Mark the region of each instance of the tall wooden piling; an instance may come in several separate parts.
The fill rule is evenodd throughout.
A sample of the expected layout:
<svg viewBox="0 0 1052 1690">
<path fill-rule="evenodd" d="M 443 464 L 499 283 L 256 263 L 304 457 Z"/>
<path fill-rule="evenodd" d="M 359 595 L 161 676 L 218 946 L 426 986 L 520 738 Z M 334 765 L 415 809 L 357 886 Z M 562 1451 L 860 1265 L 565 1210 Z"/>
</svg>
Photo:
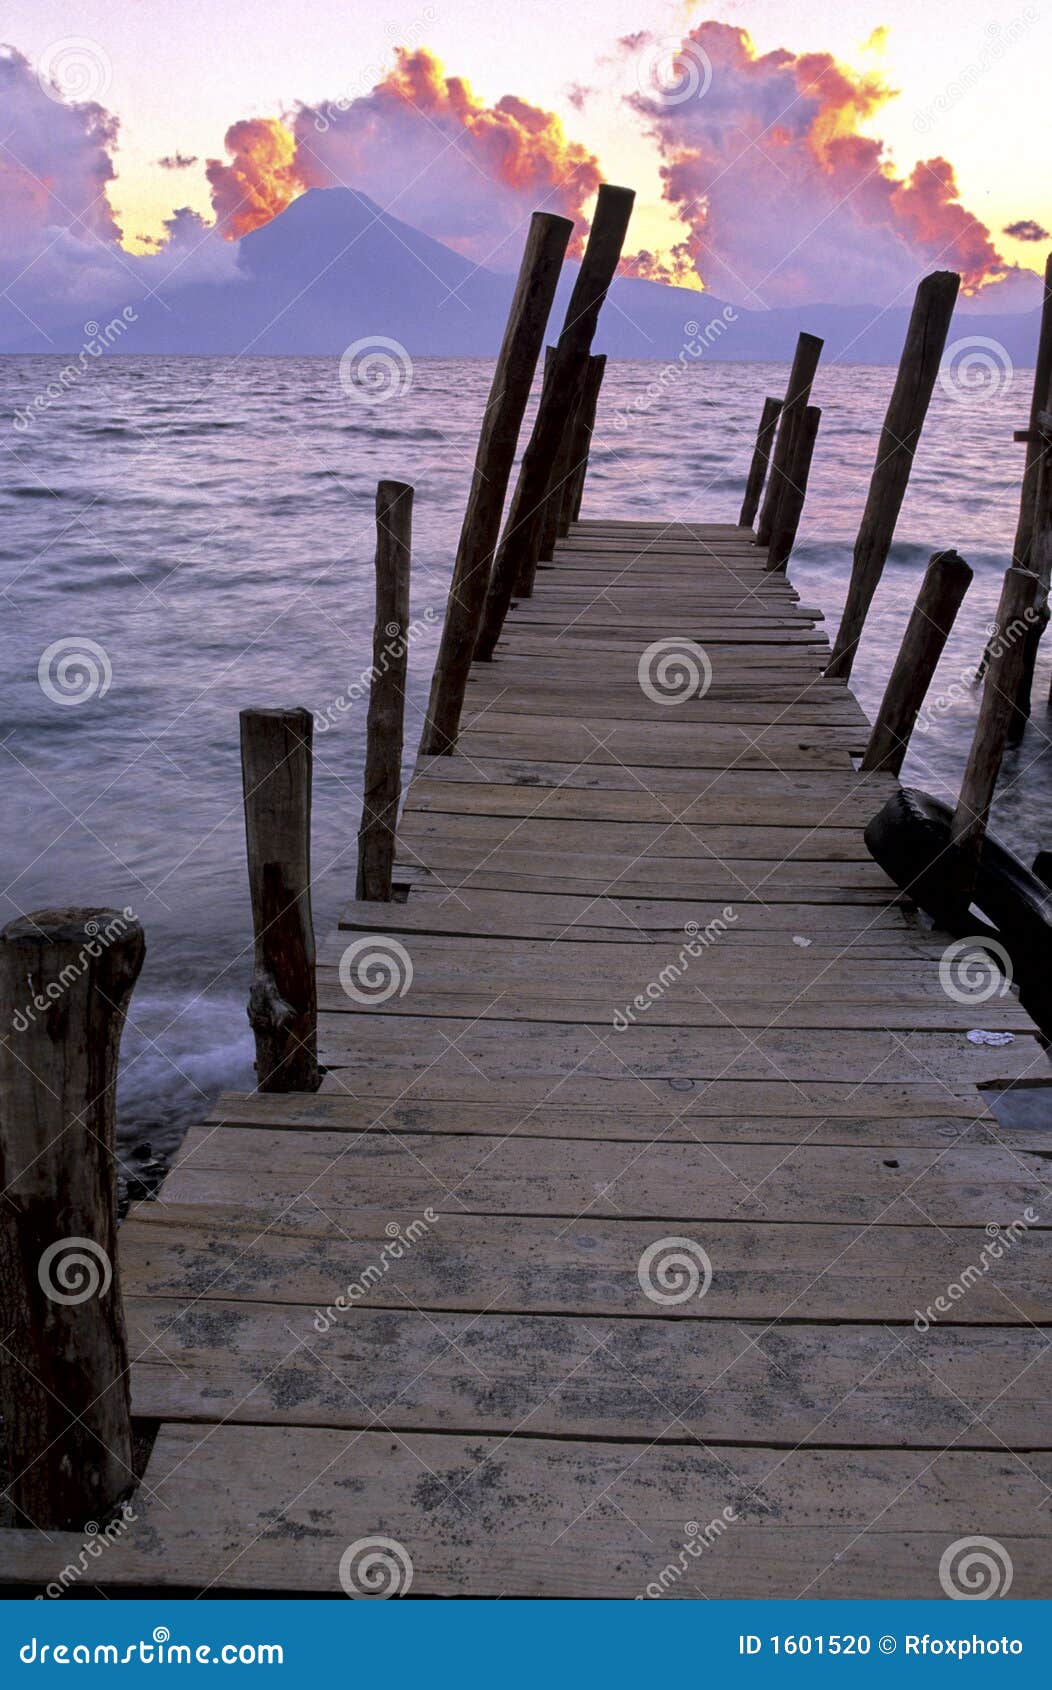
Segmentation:
<svg viewBox="0 0 1052 1690">
<path fill-rule="evenodd" d="M 254 967 L 248 1009 L 256 1046 L 257 1090 L 264 1092 L 312 1091 L 318 1087 L 315 943 L 311 909 L 310 841 L 313 724 L 310 712 L 301 708 L 250 708 L 240 712 L 241 748 L 249 882 L 254 935 Z"/>
<path fill-rule="evenodd" d="M 863 773 L 882 769 L 896 776 L 900 772 L 917 718 L 946 642 L 974 572 L 953 549 L 933 554 L 927 567 L 860 766 Z"/>
<path fill-rule="evenodd" d="M 568 219 L 534 212 L 479 437 L 470 492 L 453 570 L 442 635 L 420 748 L 423 755 L 448 754 L 454 749 L 463 702 L 520 428 L 572 227 Z"/>
<path fill-rule="evenodd" d="M 889 553 L 946 340 L 960 281 L 954 272 L 934 272 L 919 283 L 893 390 L 880 438 L 866 503 L 855 545 L 848 596 L 827 672 L 830 677 L 849 679 L 865 620 Z"/>
<path fill-rule="evenodd" d="M 1049 620 L 1048 597 L 1052 543 L 1052 475 L 1048 461 L 1052 443 L 1048 427 L 1041 424 L 1052 409 L 1052 253 L 1046 261 L 1043 302 L 1028 427 L 1025 433 L 1026 456 L 1021 488 L 1019 520 L 1013 545 L 1013 562 L 1018 566 L 1033 569 L 1045 583 L 1045 597 L 1039 617 L 1029 631 L 1009 738 L 1016 744 L 1021 738 L 1031 711 L 1033 683 L 1040 643 Z"/>
<path fill-rule="evenodd" d="M 599 398 L 607 362 L 605 353 L 589 357 L 580 427 L 576 447 L 576 464 L 567 503 L 564 507 L 562 533 L 567 534 L 570 523 L 579 520 L 583 500 L 597 415 Z"/>
<path fill-rule="evenodd" d="M 373 635 L 373 659 L 367 723 L 362 817 L 359 830 L 356 899 L 390 901 L 401 783 L 408 645 L 413 488 L 397 481 L 380 481 L 376 496 L 376 611 Z"/>
<path fill-rule="evenodd" d="M 1006 571 L 996 617 L 997 636 L 992 646 L 986 682 L 950 831 L 953 850 L 948 868 L 952 902 L 963 912 L 970 902 L 996 784 L 1006 746 L 1024 654 L 1025 637 L 1040 595 L 1040 583 L 1034 573 L 1012 566 Z"/>
<path fill-rule="evenodd" d="M 785 395 L 778 417 L 774 446 L 770 458 L 769 477 L 757 527 L 756 544 L 766 547 L 778 522 L 778 508 L 788 483 L 788 476 L 794 452 L 797 427 L 810 401 L 810 393 L 824 343 L 820 338 L 806 332 L 799 335 Z"/>
<path fill-rule="evenodd" d="M 8 1464 L 7 1491 L 24 1518 L 43 1531 L 99 1525 L 134 1485 L 127 1349 L 116 1252 L 115 1094 L 119 1045 L 126 1012 L 146 952 L 142 928 L 129 909 L 46 909 L 9 923 L 0 935 L 0 1177 L 4 1194 L 0 1224 L 0 1314 L 5 1353 L 0 1371 L 0 1404 Z"/>
<path fill-rule="evenodd" d="M 599 190 L 594 218 L 555 354 L 550 380 L 545 382 L 531 436 L 524 455 L 490 582 L 475 656 L 481 660 L 491 659 L 514 592 L 531 593 L 545 505 L 565 423 L 576 391 L 579 372 L 589 354 L 600 312 L 621 254 L 634 199 L 633 191 L 605 184 Z"/>
<path fill-rule="evenodd" d="M 777 397 L 767 396 L 764 401 L 760 422 L 746 483 L 746 487 L 739 518 L 739 525 L 748 528 L 753 526 L 766 479 L 775 431 L 783 401 Z"/>
<path fill-rule="evenodd" d="M 794 434 L 793 451 L 782 496 L 777 507 L 776 521 L 771 537 L 766 568 L 770 571 L 785 571 L 792 552 L 804 506 L 811 465 L 821 414 L 820 407 L 806 406 L 799 419 Z"/>
</svg>

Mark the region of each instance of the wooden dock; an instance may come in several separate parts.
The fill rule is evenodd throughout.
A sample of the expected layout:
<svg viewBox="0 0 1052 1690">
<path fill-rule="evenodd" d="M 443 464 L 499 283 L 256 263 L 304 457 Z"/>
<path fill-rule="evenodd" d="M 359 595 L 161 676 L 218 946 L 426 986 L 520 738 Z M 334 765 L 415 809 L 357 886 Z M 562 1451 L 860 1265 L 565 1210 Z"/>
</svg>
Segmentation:
<svg viewBox="0 0 1052 1690">
<path fill-rule="evenodd" d="M 420 760 L 407 797 L 395 874 L 406 901 L 352 904 L 319 953 L 319 1057 L 328 1072 L 315 1095 L 228 1095 L 190 1136 L 157 1201 L 136 1206 L 119 1238 L 136 1417 L 160 1423 L 130 1523 L 91 1573 L 103 1588 L 341 1595 L 373 1538 L 395 1588 L 420 1596 L 917 1597 L 942 1595 L 944 1557 L 966 1537 L 994 1538 L 1012 1560 L 1012 1596 L 1047 1595 L 1052 1457 L 1047 1154 L 993 1113 L 999 1083 L 1048 1077 L 1033 1025 L 1010 993 L 969 1008 L 940 983 L 946 936 L 925 929 L 867 853 L 861 831 L 896 783 L 854 768 L 869 728 L 847 684 L 822 676 L 830 649 L 811 612 L 742 528 L 589 520 L 576 524 L 510 617 L 495 662 L 473 666 L 457 754 Z M 0 1532 L 1 1577 L 43 1586 L 78 1550 L 79 1534 Z M 669 641 L 701 647 L 704 671 L 684 688 Z M 974 1029 L 1014 1035 L 1000 1048 L 968 1039 Z"/>
</svg>

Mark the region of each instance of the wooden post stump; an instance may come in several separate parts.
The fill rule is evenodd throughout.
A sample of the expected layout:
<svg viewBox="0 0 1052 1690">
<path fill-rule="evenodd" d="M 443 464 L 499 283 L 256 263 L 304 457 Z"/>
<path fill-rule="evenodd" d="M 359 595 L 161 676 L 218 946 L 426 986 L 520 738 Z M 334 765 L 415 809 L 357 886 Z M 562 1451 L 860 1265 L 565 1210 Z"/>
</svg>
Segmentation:
<svg viewBox="0 0 1052 1690">
<path fill-rule="evenodd" d="M 408 645 L 413 488 L 396 481 L 380 481 L 376 497 L 376 611 L 373 635 L 373 658 L 368 715 L 362 816 L 359 830 L 356 899 L 390 901 L 401 783 Z"/>
<path fill-rule="evenodd" d="M 776 397 L 769 396 L 765 398 L 739 519 L 739 526 L 751 528 L 755 520 L 767 473 L 775 430 L 782 407 L 782 400 Z"/>
<path fill-rule="evenodd" d="M 776 525 L 772 532 L 766 567 L 768 572 L 785 571 L 792 552 L 804 506 L 811 465 L 821 414 L 820 407 L 807 406 L 798 420 L 794 436 L 793 453 L 782 497 L 777 508 Z"/>
<path fill-rule="evenodd" d="M 82 1529 L 90 1521 L 101 1524 L 134 1483 L 127 1349 L 116 1250 L 115 1090 L 120 1039 L 128 1004 L 146 952 L 142 928 L 129 909 L 46 909 L 9 923 L 0 935 L 0 1181 L 4 1190 L 0 1228 L 0 1314 L 5 1352 L 0 1369 L 0 1405 L 9 1472 L 8 1491 L 18 1511 L 41 1530 Z"/>
<path fill-rule="evenodd" d="M 1033 573 L 1012 566 L 1006 571 L 996 618 L 998 634 L 992 646 L 985 686 L 970 750 L 950 830 L 952 846 L 950 868 L 952 901 L 963 914 L 970 903 L 995 788 L 1007 741 L 1024 653 L 1025 640 L 1040 593 L 1040 582 Z"/>
<path fill-rule="evenodd" d="M 776 437 L 770 460 L 770 473 L 757 527 L 756 544 L 767 547 L 778 522 L 778 508 L 785 490 L 794 452 L 797 427 L 810 401 L 810 393 L 824 343 L 822 339 L 808 333 L 800 333 L 784 399 L 778 416 Z"/>
<path fill-rule="evenodd" d="M 937 374 L 961 278 L 954 272 L 934 272 L 919 283 L 895 382 L 887 411 L 855 547 L 847 600 L 826 675 L 848 680 L 866 617 L 888 556 Z"/>
<path fill-rule="evenodd" d="M 248 1014 L 255 1035 L 257 1086 L 263 1092 L 313 1091 L 320 1082 L 317 1060 L 317 1007 L 314 934 L 311 909 L 310 834 L 313 723 L 309 712 L 301 708 L 250 708 L 240 712 L 241 748 L 248 866 L 255 948 Z"/>
<path fill-rule="evenodd" d="M 420 747 L 421 755 L 449 754 L 454 750 L 471 662 L 473 657 L 517 441 L 564 256 L 573 226 L 569 219 L 534 212 L 494 373 L 479 439 L 469 497 L 452 575 L 445 618 Z"/>
<path fill-rule="evenodd" d="M 619 261 L 634 200 L 633 191 L 605 184 L 600 187 L 591 230 L 555 353 L 550 379 L 545 381 L 531 437 L 523 457 L 502 539 L 495 559 L 475 656 L 484 661 L 491 659 L 514 593 L 528 596 L 532 591 L 545 506 L 565 424 L 576 390 L 578 375 L 589 353 L 602 306 Z"/>
<path fill-rule="evenodd" d="M 899 775 L 920 709 L 964 596 L 974 575 L 970 567 L 954 550 L 934 553 L 927 567 L 860 766 L 863 772 L 882 770 Z"/>
</svg>

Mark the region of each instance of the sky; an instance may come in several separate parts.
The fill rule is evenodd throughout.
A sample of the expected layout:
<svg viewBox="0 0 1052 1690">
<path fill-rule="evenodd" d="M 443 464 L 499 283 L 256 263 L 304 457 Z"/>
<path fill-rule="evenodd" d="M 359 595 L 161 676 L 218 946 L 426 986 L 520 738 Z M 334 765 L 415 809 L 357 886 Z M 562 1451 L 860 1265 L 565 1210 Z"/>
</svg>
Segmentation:
<svg viewBox="0 0 1052 1690">
<path fill-rule="evenodd" d="M 127 252 L 154 252 L 219 219 L 219 236 L 244 234 L 306 186 L 348 183 L 480 262 L 511 268 L 527 210 L 540 203 L 584 220 L 599 178 L 631 184 L 638 194 L 630 244 L 637 273 L 698 285 L 757 308 L 805 298 L 877 300 L 923 261 L 955 267 L 1000 309 L 1020 309 L 1037 299 L 1028 273 L 1042 270 L 1052 222 L 1044 84 L 1052 38 L 1052 0 L 807 0 L 735 0 L 697 5 L 628 0 L 306 0 L 284 7 L 267 0 L 5 0 L 2 37 L 28 64 L 0 119 L 0 210 L 27 246 L 64 220 L 78 238 L 90 180 L 92 241 L 118 239 Z M 86 138 L 67 123 L 56 88 L 68 106 L 101 109 Z M 32 104 L 36 83 L 51 76 L 51 96 Z M 63 243 L 64 286 L 77 253 Z M 169 221 L 180 206 L 203 220 Z"/>
</svg>

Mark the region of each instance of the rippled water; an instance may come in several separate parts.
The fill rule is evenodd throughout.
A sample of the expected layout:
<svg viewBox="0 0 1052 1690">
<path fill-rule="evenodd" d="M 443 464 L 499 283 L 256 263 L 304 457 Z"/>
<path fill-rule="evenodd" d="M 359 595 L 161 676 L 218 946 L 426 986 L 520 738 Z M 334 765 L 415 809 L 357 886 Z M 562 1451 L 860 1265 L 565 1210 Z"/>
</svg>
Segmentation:
<svg viewBox="0 0 1052 1690">
<path fill-rule="evenodd" d="M 148 960 L 133 1003 L 121 1095 L 122 1134 L 163 1152 L 220 1086 L 252 1084 L 251 1045 L 244 1013 L 251 944 L 241 815 L 237 711 L 246 704 L 300 703 L 320 712 L 358 680 L 371 660 L 373 496 L 379 476 L 408 480 L 416 487 L 413 617 L 436 613 L 411 648 L 407 752 L 415 749 L 491 366 L 482 361 L 418 361 L 410 391 L 380 407 L 355 403 L 340 387 L 335 359 L 128 359 L 109 356 L 18 433 L 10 418 L 57 377 L 61 359 L 0 358 L 0 427 L 6 472 L 0 494 L 0 557 L 5 595 L 3 918 L 52 903 L 131 905 L 147 927 Z M 976 695 L 958 683 L 980 656 L 1014 529 L 1023 450 L 1010 437 L 1026 418 L 1030 373 L 1016 371 L 1014 383 L 968 401 L 937 388 L 895 547 L 855 668 L 855 687 L 870 712 L 877 703 L 925 562 L 933 548 L 956 545 L 977 572 L 934 689 L 952 700 L 907 766 L 906 776 L 936 792 L 954 793 L 975 719 Z M 584 514 L 735 520 L 763 393 L 784 391 L 785 369 L 759 365 L 693 366 L 649 400 L 655 365 L 609 365 Z M 823 606 L 832 633 L 844 599 L 851 549 L 893 370 L 834 366 L 821 372 L 814 395 L 824 412 L 807 511 L 791 575 L 807 601 Z M 315 920 L 323 935 L 353 888 L 365 716 L 365 699 L 316 740 L 314 810 Z M 1039 679 L 1035 720 L 1005 771 L 997 828 L 1026 858 L 1048 841 L 1048 643 Z M 108 691 L 71 707 L 48 698 L 37 676 L 42 653 L 58 642 L 95 642 L 113 670 Z"/>
</svg>

